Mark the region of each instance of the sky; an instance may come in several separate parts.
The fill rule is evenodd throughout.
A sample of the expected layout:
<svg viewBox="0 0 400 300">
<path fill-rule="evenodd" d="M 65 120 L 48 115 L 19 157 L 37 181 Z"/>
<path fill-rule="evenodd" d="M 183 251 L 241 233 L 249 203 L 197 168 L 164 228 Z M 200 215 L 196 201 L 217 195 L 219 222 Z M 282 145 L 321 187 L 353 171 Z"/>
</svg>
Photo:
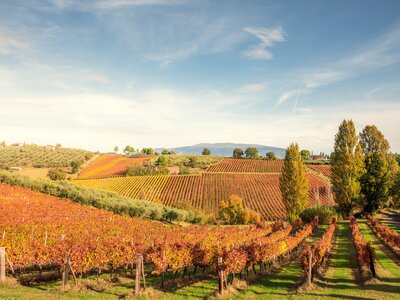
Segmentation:
<svg viewBox="0 0 400 300">
<path fill-rule="evenodd" d="M 393 152 L 400 152 L 400 0 L 307 0 L 303 1 L 167 0 L 58 0 L 0 1 L 0 139 L 10 143 L 61 144 L 65 146 L 112 152 L 116 144 L 121 148 L 128 144 L 137 147 L 174 147 L 206 142 L 229 142 L 259 144 L 286 148 L 292 142 L 299 143 L 300 148 L 331 153 L 337 128 L 343 119 L 352 119 L 360 132 L 365 125 L 375 124 L 387 138 Z"/>
</svg>

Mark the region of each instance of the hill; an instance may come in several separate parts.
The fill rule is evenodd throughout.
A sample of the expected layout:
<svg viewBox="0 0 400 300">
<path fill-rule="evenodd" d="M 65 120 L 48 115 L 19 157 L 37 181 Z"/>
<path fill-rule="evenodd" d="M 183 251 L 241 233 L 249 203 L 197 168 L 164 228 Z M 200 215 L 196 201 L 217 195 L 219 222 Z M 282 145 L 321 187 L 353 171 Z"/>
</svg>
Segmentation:
<svg viewBox="0 0 400 300">
<path fill-rule="evenodd" d="M 103 178 L 119 176 L 124 176 L 129 166 L 134 164 L 137 165 L 142 165 L 145 161 L 149 159 L 148 157 L 138 158 L 132 158 L 119 156 L 114 154 L 112 155 L 100 155 L 92 162 L 80 172 L 78 177 L 81 179 L 88 179 Z"/>
<path fill-rule="evenodd" d="M 16 144 L 8 146 L 0 146 L 0 168 L 19 167 L 52 168 L 50 167 L 70 167 L 71 162 L 76 161 L 83 162 L 91 158 L 94 154 L 88 151 L 79 149 L 65 148 L 58 145 L 54 146 L 49 145 L 43 146 L 32 144 Z"/>
<path fill-rule="evenodd" d="M 199 175 L 168 175 L 121 177 L 92 180 L 77 180 L 73 182 L 78 185 L 116 192 L 123 196 L 135 199 L 140 199 L 157 202 L 167 206 L 172 206 L 183 203 L 191 207 L 212 215 L 217 216 L 221 200 L 225 200 L 234 194 L 242 197 L 245 206 L 260 213 L 264 220 L 276 220 L 285 217 L 285 210 L 279 187 L 279 174 L 263 173 L 218 173 L 206 172 Z M 333 195 L 329 184 L 325 182 L 317 176 L 312 174 L 306 174 L 310 183 L 308 207 L 318 205 L 334 205 Z"/>
<path fill-rule="evenodd" d="M 167 149 L 174 151 L 179 154 L 201 154 L 202 150 L 206 148 L 210 149 L 212 155 L 219 156 L 231 157 L 234 149 L 236 148 L 240 148 L 244 151 L 247 147 L 256 147 L 258 150 L 260 155 L 265 156 L 266 153 L 270 151 L 274 152 L 278 158 L 283 158 L 285 154 L 285 149 L 277 147 L 268 146 L 253 144 L 248 144 L 226 143 L 201 143 L 196 145 L 170 148 Z M 163 148 L 157 148 L 156 151 L 161 152 Z"/>
</svg>

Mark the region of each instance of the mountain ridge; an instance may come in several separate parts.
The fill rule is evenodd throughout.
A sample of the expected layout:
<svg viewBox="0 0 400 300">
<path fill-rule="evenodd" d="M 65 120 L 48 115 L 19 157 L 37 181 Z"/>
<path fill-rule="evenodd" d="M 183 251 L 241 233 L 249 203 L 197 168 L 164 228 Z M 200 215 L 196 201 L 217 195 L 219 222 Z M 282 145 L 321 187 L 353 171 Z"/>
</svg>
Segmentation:
<svg viewBox="0 0 400 300">
<path fill-rule="evenodd" d="M 179 154 L 200 154 L 204 148 L 208 148 L 211 152 L 211 155 L 231 157 L 235 148 L 241 148 L 244 152 L 247 147 L 256 147 L 258 150 L 260 155 L 265 156 L 266 152 L 273 151 L 278 158 L 283 158 L 286 150 L 283 148 L 271 146 L 262 145 L 258 144 L 230 143 L 199 143 L 194 145 L 168 148 L 156 148 L 155 151 L 160 152 L 164 149 L 168 149 L 175 152 Z"/>
</svg>

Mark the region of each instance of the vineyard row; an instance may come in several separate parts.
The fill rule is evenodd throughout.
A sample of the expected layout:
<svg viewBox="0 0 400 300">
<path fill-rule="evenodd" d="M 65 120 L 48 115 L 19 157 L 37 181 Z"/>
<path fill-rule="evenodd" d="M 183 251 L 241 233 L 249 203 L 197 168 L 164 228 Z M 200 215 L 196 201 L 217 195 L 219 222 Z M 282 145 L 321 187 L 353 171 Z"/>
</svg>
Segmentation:
<svg viewBox="0 0 400 300">
<path fill-rule="evenodd" d="M 275 220 L 284 218 L 286 214 L 279 187 L 279 181 L 280 175 L 274 174 L 262 174 L 210 173 L 204 173 L 200 175 L 175 175 L 141 176 L 113 178 L 93 180 L 83 180 L 73 181 L 77 184 L 116 192 L 124 196 L 132 198 L 160 202 L 167 206 L 172 206 L 179 203 L 185 203 L 193 208 L 201 210 L 209 214 L 217 215 L 220 201 L 228 199 L 233 194 L 239 195 L 243 200 L 245 206 L 260 213 L 265 220 Z M 309 181 L 309 197 L 308 206 L 323 205 L 334 205 L 333 194 L 329 185 L 318 177 L 312 174 L 306 174 Z"/>
</svg>

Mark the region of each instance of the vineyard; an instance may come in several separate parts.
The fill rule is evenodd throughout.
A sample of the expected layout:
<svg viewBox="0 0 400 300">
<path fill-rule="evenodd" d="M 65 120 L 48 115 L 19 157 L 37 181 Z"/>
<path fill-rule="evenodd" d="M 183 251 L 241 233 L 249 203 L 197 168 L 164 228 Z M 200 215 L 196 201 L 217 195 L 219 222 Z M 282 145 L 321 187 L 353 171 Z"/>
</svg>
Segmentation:
<svg viewBox="0 0 400 300">
<path fill-rule="evenodd" d="M 330 178 L 332 177 L 332 173 L 331 166 L 329 165 L 307 165 L 307 167 L 316 172 L 321 174 L 326 177 Z"/>
<path fill-rule="evenodd" d="M 233 173 L 231 172 L 238 173 L 280 173 L 283 166 L 283 160 L 269 160 L 247 159 L 241 159 L 225 158 L 220 162 L 209 167 L 208 172 L 226 172 Z"/>
<path fill-rule="evenodd" d="M 1 184 L 0 189 L 0 214 L 4 217 L 0 218 L 0 230 L 2 234 L 0 246 L 7 248 L 7 258 L 14 274 L 20 274 L 29 269 L 48 269 L 63 270 L 66 256 L 71 262 L 71 267 L 76 275 L 84 275 L 94 270 L 99 272 L 131 267 L 135 264 L 137 254 L 143 254 L 145 261 L 153 265 L 153 275 L 196 267 L 214 268 L 217 256 L 224 257 L 223 268 L 227 274 L 238 272 L 252 265 L 274 259 L 297 247 L 312 231 L 317 224 L 317 220 L 301 229 L 294 235 L 289 234 L 295 229 L 289 225 L 283 228 L 283 222 L 246 227 L 242 229 L 235 227 L 211 227 L 193 226 L 189 227 L 165 226 L 161 222 L 148 221 L 118 216 L 106 211 L 82 206 L 44 194 L 17 187 L 13 187 Z M 239 257 L 243 258 L 239 264 L 236 262 Z"/>
<path fill-rule="evenodd" d="M 111 177 L 122 176 L 126 174 L 127 168 L 131 165 L 142 165 L 149 158 L 133 158 L 123 157 L 115 155 L 101 155 L 92 162 L 79 173 L 79 179 L 90 179 L 107 178 Z"/>
<path fill-rule="evenodd" d="M 0 147 L 0 168 L 19 167 L 31 166 L 39 168 L 50 167 L 70 167 L 71 162 L 76 161 L 83 162 L 93 156 L 93 153 L 85 150 L 56 147 L 51 147 L 32 145 L 24 145 L 20 146 L 4 146 Z"/>
<path fill-rule="evenodd" d="M 117 289 L 119 295 L 131 295 L 135 289 L 135 279 L 139 284 L 139 291 L 144 291 L 143 278 L 146 278 L 147 288 L 157 289 L 161 294 L 143 295 L 144 299 L 185 299 L 194 293 L 202 298 L 213 297 L 217 292 L 228 293 L 240 282 L 249 278 L 251 284 L 240 289 L 234 295 L 234 299 L 258 299 L 273 298 L 286 299 L 289 292 L 297 288 L 299 283 L 305 283 L 309 269 L 308 258 L 311 252 L 312 274 L 320 279 L 313 282 L 318 288 L 291 295 L 295 299 L 329 298 L 335 294 L 343 298 L 368 296 L 372 299 L 395 299 L 400 291 L 398 280 L 400 269 L 388 254 L 377 247 L 373 257 L 376 272 L 381 275 L 379 283 L 365 284 L 361 290 L 354 273 L 359 268 L 371 276 L 370 245 L 365 238 L 378 243 L 377 238 L 364 221 L 359 223 L 352 217 L 349 228 L 348 222 L 336 224 L 335 220 L 324 230 L 316 228 L 319 220 L 315 219 L 309 224 L 302 224 L 298 221 L 291 225 L 278 221 L 274 223 L 264 223 L 245 227 L 197 226 L 184 227 L 115 215 L 109 212 L 77 204 L 51 196 L 22 188 L 0 184 L 0 245 L 6 249 L 7 276 L 39 278 L 44 271 L 58 278 L 57 285 L 49 287 L 43 282 L 40 289 L 0 285 L 0 296 L 15 296 L 14 291 L 25 291 L 29 295 L 25 299 L 41 299 L 59 297 L 81 298 L 87 295 L 93 298 L 112 299 Z M 60 292 L 67 265 L 70 272 L 69 283 L 77 285 L 86 284 L 91 287 L 94 282 L 104 282 L 104 278 L 110 278 L 110 285 L 93 293 L 80 289 Z M 377 219 L 368 216 L 369 223 L 388 241 L 396 240 L 392 232 L 382 227 Z M 320 273 L 319 267 L 324 263 L 329 270 L 325 273 Z M 348 281 L 344 288 L 335 282 Z M 138 257 L 142 258 L 142 266 L 138 265 Z M 337 234 L 337 243 L 332 243 Z M 327 285 L 321 278 L 326 278 Z"/>
<path fill-rule="evenodd" d="M 265 220 L 276 220 L 285 217 L 285 208 L 280 194 L 279 183 L 279 175 L 275 174 L 227 173 L 206 173 L 199 175 L 171 175 L 126 177 L 92 180 L 79 180 L 73 182 L 79 185 L 88 186 L 106 190 L 114 191 L 124 196 L 136 199 L 141 199 L 153 201 L 161 201 L 164 205 L 171 206 L 183 202 L 188 204 L 192 207 L 214 215 L 218 213 L 220 201 L 228 199 L 230 195 L 236 194 L 243 198 L 244 205 L 260 213 Z M 334 205 L 333 197 L 330 186 L 316 175 L 307 174 L 310 186 L 308 206 L 323 205 Z"/>
</svg>

